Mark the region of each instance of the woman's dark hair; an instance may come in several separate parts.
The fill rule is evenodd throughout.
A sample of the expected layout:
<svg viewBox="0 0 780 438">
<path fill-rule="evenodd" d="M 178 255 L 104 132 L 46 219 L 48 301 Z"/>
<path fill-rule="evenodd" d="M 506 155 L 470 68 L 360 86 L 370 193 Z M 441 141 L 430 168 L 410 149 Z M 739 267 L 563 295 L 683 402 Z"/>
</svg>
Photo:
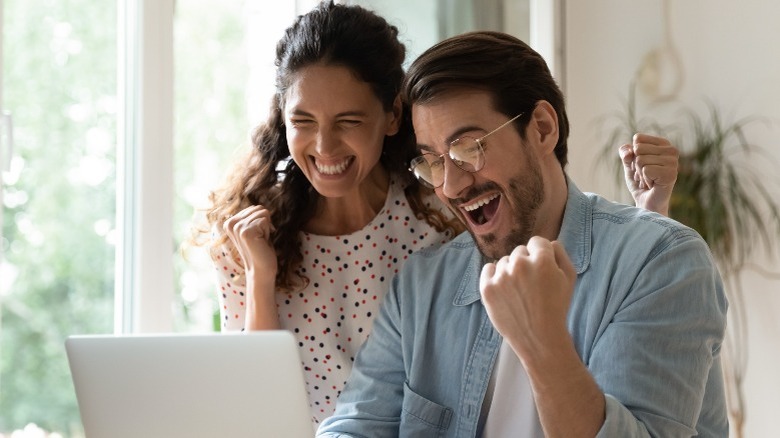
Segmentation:
<svg viewBox="0 0 780 438">
<path fill-rule="evenodd" d="M 290 290 L 296 288 L 302 278 L 296 271 L 302 259 L 299 232 L 315 213 L 319 195 L 290 156 L 286 138 L 283 114 L 286 92 L 301 69 L 314 64 L 336 65 L 348 68 L 361 80 L 369 84 L 386 111 L 391 111 L 395 100 L 399 94 L 404 75 L 405 46 L 399 42 L 397 28 L 375 13 L 358 6 L 337 5 L 328 0 L 297 19 L 286 31 L 276 48 L 276 89 L 268 119 L 254 131 L 252 138 L 253 148 L 230 175 L 224 188 L 211 194 L 212 208 L 207 211 L 208 222 L 220 232 L 224 221 L 247 206 L 261 204 L 271 211 L 271 218 L 276 230 L 272 237 L 278 260 L 277 290 Z M 417 153 L 408 108 L 404 106 L 399 133 L 385 138 L 380 163 L 406 187 L 406 195 L 417 216 L 425 219 L 440 231 L 454 231 L 457 227 L 437 210 L 430 208 L 422 201 L 425 191 L 405 168 Z M 228 237 L 223 235 L 216 243 L 227 243 Z M 212 251 L 220 251 L 217 245 L 212 245 Z"/>
<path fill-rule="evenodd" d="M 525 115 L 516 121 L 518 132 L 523 136 L 535 104 L 542 99 L 549 102 L 556 111 L 559 125 L 559 138 L 554 152 L 562 167 L 567 164 L 567 138 L 570 130 L 562 92 L 556 83 L 543 57 L 522 41 L 510 35 L 498 32 L 481 31 L 467 33 L 452 37 L 433 46 L 418 57 L 410 67 L 403 86 L 404 101 L 409 105 L 424 104 L 450 91 L 464 88 L 485 90 L 491 94 L 496 110 L 511 118 L 524 111 Z"/>
</svg>

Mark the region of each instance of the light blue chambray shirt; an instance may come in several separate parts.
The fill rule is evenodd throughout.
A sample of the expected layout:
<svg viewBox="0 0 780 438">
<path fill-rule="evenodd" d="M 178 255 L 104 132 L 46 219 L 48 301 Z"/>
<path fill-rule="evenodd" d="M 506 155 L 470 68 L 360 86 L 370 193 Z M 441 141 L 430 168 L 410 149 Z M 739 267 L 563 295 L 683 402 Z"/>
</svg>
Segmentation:
<svg viewBox="0 0 780 438">
<path fill-rule="evenodd" d="M 598 437 L 654 436 L 659 437 L 728 437 L 728 421 L 719 355 L 726 324 L 727 303 L 719 274 L 706 244 L 696 232 L 658 214 L 610 202 L 596 195 L 581 193 L 569 179 L 569 194 L 559 239 L 564 245 L 578 274 L 567 321 L 577 352 L 606 396 L 606 418 Z M 480 300 L 478 281 L 484 261 L 470 235 L 465 233 L 444 246 L 414 253 L 393 281 L 370 336 L 360 353 L 333 416 L 321 424 L 317 436 L 406 437 L 476 437 L 482 404 L 502 339 L 493 327 Z"/>
</svg>

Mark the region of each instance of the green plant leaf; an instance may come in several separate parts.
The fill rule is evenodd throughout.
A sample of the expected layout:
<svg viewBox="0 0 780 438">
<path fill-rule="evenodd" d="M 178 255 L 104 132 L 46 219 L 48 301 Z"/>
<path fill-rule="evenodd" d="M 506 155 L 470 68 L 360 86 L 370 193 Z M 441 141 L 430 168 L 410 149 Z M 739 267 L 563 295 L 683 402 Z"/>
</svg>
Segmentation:
<svg viewBox="0 0 780 438">
<path fill-rule="evenodd" d="M 675 144 L 689 144 L 688 148 L 680 151 L 677 181 L 670 202 L 670 216 L 700 233 L 723 268 L 730 272 L 738 271 L 754 253 L 756 247 L 763 247 L 769 253 L 780 236 L 780 208 L 767 186 L 778 183 L 768 175 L 762 175 L 754 167 L 749 165 L 748 156 L 757 152 L 762 157 L 768 156 L 763 148 L 749 142 L 745 130 L 747 126 L 767 119 L 754 116 L 742 118 L 732 122 L 725 120 L 716 104 L 706 101 L 706 115 L 702 116 L 691 108 L 685 107 L 677 125 L 662 125 L 652 119 L 639 115 L 633 83 L 623 108 L 600 120 L 604 126 L 610 125 L 599 159 L 616 169 L 616 184 L 622 185 L 622 168 L 615 156 L 615 148 L 638 131 L 667 138 Z"/>
</svg>

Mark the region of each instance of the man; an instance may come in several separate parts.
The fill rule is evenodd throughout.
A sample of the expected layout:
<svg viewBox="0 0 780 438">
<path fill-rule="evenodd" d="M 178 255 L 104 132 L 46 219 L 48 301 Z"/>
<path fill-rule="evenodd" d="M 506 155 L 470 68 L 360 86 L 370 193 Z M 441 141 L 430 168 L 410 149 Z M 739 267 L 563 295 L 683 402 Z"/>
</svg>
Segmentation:
<svg viewBox="0 0 780 438">
<path fill-rule="evenodd" d="M 451 38 L 427 50 L 410 66 L 404 92 L 410 105 L 421 157 L 412 161 L 412 169 L 467 226 L 468 231 L 441 248 L 415 253 L 396 277 L 332 417 L 324 422 L 317 433 L 322 436 L 439 436 L 448 437 L 545 436 L 549 437 L 728 436 L 728 426 L 719 355 L 725 329 L 727 305 L 720 278 L 706 244 L 695 231 L 654 213 L 609 202 L 599 196 L 580 192 L 566 173 L 568 124 L 562 95 L 541 56 L 515 37 L 493 32 L 475 32 Z M 637 135 L 634 143 L 670 146 L 664 139 Z"/>
</svg>

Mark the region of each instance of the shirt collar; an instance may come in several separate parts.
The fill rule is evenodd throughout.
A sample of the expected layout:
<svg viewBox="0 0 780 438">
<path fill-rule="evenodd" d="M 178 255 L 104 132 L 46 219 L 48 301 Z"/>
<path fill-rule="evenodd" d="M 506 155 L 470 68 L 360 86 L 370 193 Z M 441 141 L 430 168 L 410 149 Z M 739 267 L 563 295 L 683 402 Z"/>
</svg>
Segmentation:
<svg viewBox="0 0 780 438">
<path fill-rule="evenodd" d="M 591 258 L 592 220 L 593 207 L 588 197 L 578 189 L 574 182 L 567 175 L 568 196 L 562 224 L 557 240 L 562 243 L 574 267 L 577 274 L 583 273 L 588 267 Z"/>
</svg>

